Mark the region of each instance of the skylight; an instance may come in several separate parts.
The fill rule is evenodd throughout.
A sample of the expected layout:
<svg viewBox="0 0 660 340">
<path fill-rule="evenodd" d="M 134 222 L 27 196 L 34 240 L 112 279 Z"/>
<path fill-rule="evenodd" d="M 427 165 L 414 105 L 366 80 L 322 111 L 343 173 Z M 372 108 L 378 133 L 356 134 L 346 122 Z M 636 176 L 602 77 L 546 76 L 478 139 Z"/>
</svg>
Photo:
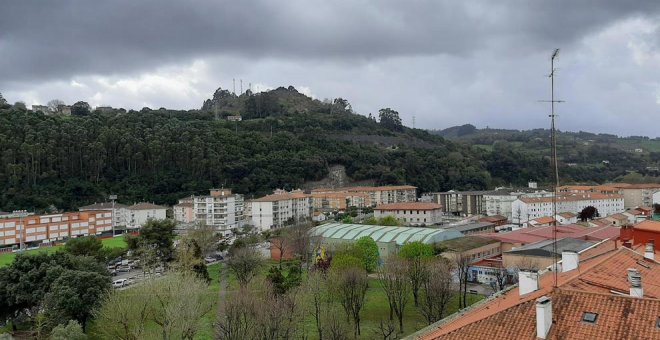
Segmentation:
<svg viewBox="0 0 660 340">
<path fill-rule="evenodd" d="M 656 328 L 660 329 L 660 317 L 658 317 L 656 321 Z"/>
<path fill-rule="evenodd" d="M 584 312 L 582 317 L 582 321 L 590 323 L 595 323 L 597 319 L 598 315 L 597 313 L 588 312 Z"/>
</svg>

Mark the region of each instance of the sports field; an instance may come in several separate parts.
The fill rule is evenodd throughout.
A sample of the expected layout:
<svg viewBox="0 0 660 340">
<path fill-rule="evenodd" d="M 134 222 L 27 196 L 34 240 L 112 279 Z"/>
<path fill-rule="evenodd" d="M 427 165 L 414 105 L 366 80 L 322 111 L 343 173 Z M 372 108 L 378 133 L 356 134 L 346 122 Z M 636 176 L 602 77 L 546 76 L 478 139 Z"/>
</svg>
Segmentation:
<svg viewBox="0 0 660 340">
<path fill-rule="evenodd" d="M 107 248 L 111 248 L 126 247 L 126 243 L 123 237 L 117 237 L 113 238 L 102 239 L 103 246 Z M 10 264 L 16 256 L 16 253 L 0 253 L 0 268 Z M 38 249 L 34 249 L 25 251 L 26 254 L 29 254 L 41 252 L 54 252 L 62 248 L 64 245 L 56 245 L 58 246 L 47 247 L 43 247 Z"/>
</svg>

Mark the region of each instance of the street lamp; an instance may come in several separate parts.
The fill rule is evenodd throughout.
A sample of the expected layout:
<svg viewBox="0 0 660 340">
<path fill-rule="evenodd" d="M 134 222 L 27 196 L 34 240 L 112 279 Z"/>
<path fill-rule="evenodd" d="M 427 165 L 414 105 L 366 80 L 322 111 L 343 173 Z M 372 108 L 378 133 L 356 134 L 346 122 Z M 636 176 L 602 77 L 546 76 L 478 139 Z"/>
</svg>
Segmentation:
<svg viewBox="0 0 660 340">
<path fill-rule="evenodd" d="M 109 196 L 109 198 L 112 202 L 112 212 L 111 219 L 112 233 L 112 237 L 116 236 L 115 235 L 115 200 L 117 199 L 117 195 L 112 194 L 112 195 Z"/>
<path fill-rule="evenodd" d="M 20 236 L 19 251 L 23 251 L 24 247 L 24 237 L 23 233 L 24 233 L 23 217 L 27 216 L 27 211 L 25 210 L 15 210 L 14 209 L 13 214 L 18 215 L 19 219 L 19 230 Z"/>
</svg>

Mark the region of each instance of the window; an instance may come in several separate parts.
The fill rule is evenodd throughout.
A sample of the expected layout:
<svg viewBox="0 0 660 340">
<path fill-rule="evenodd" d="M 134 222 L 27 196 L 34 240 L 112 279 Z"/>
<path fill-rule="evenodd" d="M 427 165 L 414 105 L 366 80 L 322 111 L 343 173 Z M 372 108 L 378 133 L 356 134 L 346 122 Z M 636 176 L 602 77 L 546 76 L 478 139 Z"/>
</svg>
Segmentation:
<svg viewBox="0 0 660 340">
<path fill-rule="evenodd" d="M 598 315 L 597 313 L 588 312 L 584 312 L 582 317 L 582 321 L 589 323 L 595 323 L 597 319 Z"/>
</svg>

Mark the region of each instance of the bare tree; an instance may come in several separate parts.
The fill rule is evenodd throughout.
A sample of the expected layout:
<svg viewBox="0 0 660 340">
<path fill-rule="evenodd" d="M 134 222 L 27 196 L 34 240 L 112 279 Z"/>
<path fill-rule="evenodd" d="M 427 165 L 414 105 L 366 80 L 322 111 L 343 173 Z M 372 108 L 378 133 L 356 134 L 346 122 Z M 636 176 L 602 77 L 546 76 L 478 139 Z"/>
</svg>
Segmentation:
<svg viewBox="0 0 660 340">
<path fill-rule="evenodd" d="M 250 247 L 244 247 L 236 250 L 234 254 L 227 260 L 227 265 L 229 269 L 236 277 L 241 287 L 246 287 L 249 282 L 258 274 L 264 262 L 263 258 L 257 251 Z"/>
<path fill-rule="evenodd" d="M 496 287 L 498 290 L 503 290 L 508 282 L 508 271 L 504 268 L 496 268 L 495 267 L 494 272 Z"/>
<path fill-rule="evenodd" d="M 354 325 L 354 334 L 356 337 L 360 335 L 360 322 L 361 320 L 360 313 L 364 305 L 368 286 L 368 278 L 364 269 L 354 267 L 350 267 L 336 273 L 333 279 L 334 286 L 334 290 L 338 299 L 346 314 L 348 321 L 352 318 Z"/>
<path fill-rule="evenodd" d="M 282 268 L 282 262 L 285 255 L 285 253 L 291 247 L 289 243 L 288 235 L 279 235 L 281 236 L 274 237 L 269 240 L 270 242 L 271 248 L 275 248 L 278 252 L 279 258 L 278 264 L 280 271 Z"/>
<path fill-rule="evenodd" d="M 301 329 L 298 325 L 302 324 L 303 317 L 301 306 L 299 299 L 299 289 L 290 290 L 287 294 L 275 294 L 273 287 L 266 287 L 265 293 L 255 311 L 256 318 L 255 333 L 255 337 L 260 339 L 269 340 L 297 338 Z"/>
<path fill-rule="evenodd" d="M 392 340 L 396 339 L 396 327 L 392 322 L 391 320 L 387 320 L 381 319 L 378 326 L 374 331 L 374 332 L 378 338 L 382 338 L 384 340 Z"/>
<path fill-rule="evenodd" d="M 512 278 L 514 281 L 518 281 L 518 272 L 523 271 L 537 271 L 541 268 L 538 260 L 532 257 L 528 256 L 523 256 L 515 261 L 513 267 L 509 269 L 513 272 Z"/>
<path fill-rule="evenodd" d="M 467 307 L 467 292 L 468 278 L 469 268 L 471 264 L 471 260 L 470 256 L 464 253 L 460 252 L 455 254 L 454 262 L 456 274 L 459 282 L 459 308 L 463 308 Z"/>
<path fill-rule="evenodd" d="M 195 240 L 199 246 L 202 252 L 205 256 L 211 253 L 217 249 L 217 244 L 220 238 L 213 226 L 210 226 L 205 223 L 197 223 L 188 231 L 187 236 Z"/>
<path fill-rule="evenodd" d="M 59 112 L 60 108 L 58 108 L 62 105 L 66 105 L 65 104 L 62 100 L 56 99 L 52 99 L 54 100 L 50 100 L 47 104 L 48 107 L 51 112 Z"/>
<path fill-rule="evenodd" d="M 408 301 L 411 290 L 411 284 L 409 279 L 410 267 L 415 262 L 402 259 L 392 255 L 378 272 L 382 285 L 387 297 L 390 309 L 390 320 L 392 320 L 392 314 L 396 314 L 399 324 L 399 333 L 403 333 L 404 329 L 403 320 L 405 307 Z"/>
<path fill-rule="evenodd" d="M 453 268 L 451 263 L 447 260 L 441 259 L 431 263 L 429 267 L 429 274 L 422 284 L 421 295 L 422 297 L 420 307 L 420 311 L 429 324 L 442 319 L 453 292 L 452 285 L 453 284 L 452 273 Z"/>
<path fill-rule="evenodd" d="M 225 303 L 219 316 L 216 325 L 216 335 L 218 339 L 227 340 L 239 340 L 252 338 L 255 322 L 255 313 L 257 302 L 253 294 L 245 289 L 240 289 L 237 293 L 232 295 Z"/>
<path fill-rule="evenodd" d="M 289 233 L 291 237 L 291 250 L 294 256 L 300 260 L 302 265 L 304 264 L 308 270 L 311 263 L 311 258 L 312 252 L 310 230 L 313 224 L 307 223 L 302 223 L 304 224 L 299 224 L 291 228 L 290 229 Z"/>
<path fill-rule="evenodd" d="M 325 316 L 323 311 L 327 310 L 331 302 L 327 290 L 328 286 L 327 279 L 323 273 L 319 271 L 313 271 L 308 274 L 308 277 L 303 287 L 307 295 L 310 314 L 313 316 L 319 340 L 323 340 Z"/>
<path fill-rule="evenodd" d="M 408 276 L 411 283 L 411 289 L 413 294 L 414 302 L 415 306 L 418 306 L 419 300 L 419 291 L 428 274 L 428 259 L 420 257 L 415 257 L 407 260 L 408 264 Z"/>
</svg>

